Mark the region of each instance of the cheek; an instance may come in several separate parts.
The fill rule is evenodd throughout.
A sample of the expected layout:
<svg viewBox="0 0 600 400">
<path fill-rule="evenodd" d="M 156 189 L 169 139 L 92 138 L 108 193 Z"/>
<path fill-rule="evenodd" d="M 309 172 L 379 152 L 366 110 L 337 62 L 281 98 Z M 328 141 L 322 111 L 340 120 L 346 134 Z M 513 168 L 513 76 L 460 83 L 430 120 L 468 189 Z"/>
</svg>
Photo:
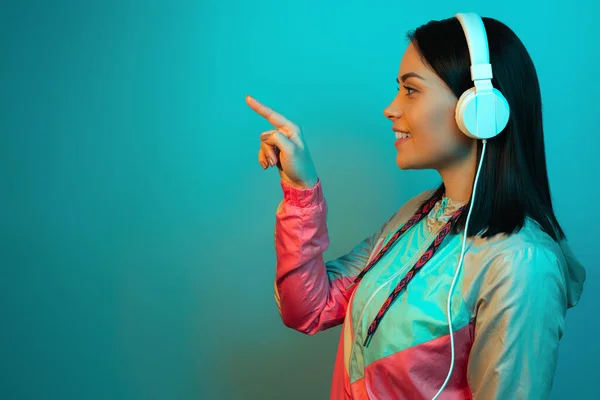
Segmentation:
<svg viewBox="0 0 600 400">
<path fill-rule="evenodd" d="M 424 98 L 417 104 L 413 105 L 410 109 L 410 129 L 414 132 L 417 139 L 427 141 L 433 140 L 445 143 L 454 141 L 455 136 L 453 133 L 457 127 L 454 120 L 454 109 L 448 105 L 440 104 Z"/>
<path fill-rule="evenodd" d="M 428 153 L 432 156 L 436 154 L 441 157 L 444 154 L 448 155 L 461 152 L 464 147 L 469 145 L 470 139 L 460 131 L 455 121 L 455 109 L 452 103 L 441 104 L 427 99 L 421 99 L 426 100 L 412 106 L 408 114 L 410 117 L 410 128 L 414 135 L 415 141 L 421 151 Z"/>
</svg>

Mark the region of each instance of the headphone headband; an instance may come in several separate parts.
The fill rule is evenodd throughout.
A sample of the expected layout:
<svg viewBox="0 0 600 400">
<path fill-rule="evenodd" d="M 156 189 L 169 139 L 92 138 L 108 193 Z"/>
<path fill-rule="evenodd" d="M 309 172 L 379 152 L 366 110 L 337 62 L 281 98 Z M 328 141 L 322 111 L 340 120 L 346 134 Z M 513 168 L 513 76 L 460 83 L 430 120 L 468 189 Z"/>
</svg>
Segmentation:
<svg viewBox="0 0 600 400">
<path fill-rule="evenodd" d="M 459 99 L 456 107 L 455 116 L 457 124 L 461 131 L 471 138 L 480 139 L 486 139 L 494 137 L 506 127 L 510 113 L 509 105 L 502 93 L 493 87 L 492 80 L 493 76 L 490 61 L 488 41 L 485 26 L 480 16 L 475 13 L 459 13 L 454 16 L 460 23 L 467 41 L 471 64 L 470 70 L 473 87 L 464 92 Z"/>
<path fill-rule="evenodd" d="M 486 31 L 482 20 L 476 13 L 458 13 L 455 17 L 460 21 L 467 41 L 471 60 L 471 76 L 472 80 L 492 79 L 492 71 L 489 56 L 489 49 Z"/>
</svg>

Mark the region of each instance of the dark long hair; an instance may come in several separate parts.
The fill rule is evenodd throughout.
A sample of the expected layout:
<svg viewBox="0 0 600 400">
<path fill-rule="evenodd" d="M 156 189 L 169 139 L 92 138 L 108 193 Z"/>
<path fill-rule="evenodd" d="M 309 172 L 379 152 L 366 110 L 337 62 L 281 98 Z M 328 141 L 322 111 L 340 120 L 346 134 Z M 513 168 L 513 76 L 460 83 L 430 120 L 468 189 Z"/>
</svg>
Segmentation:
<svg viewBox="0 0 600 400">
<path fill-rule="evenodd" d="M 491 237 L 500 233 L 510 234 L 520 231 L 528 217 L 536 221 L 546 233 L 556 240 L 563 239 L 565 235 L 554 214 L 547 173 L 543 132 L 541 95 L 537 74 L 533 63 L 522 42 L 510 28 L 495 19 L 483 17 L 487 35 L 493 74 L 492 85 L 503 93 L 510 106 L 510 117 L 506 128 L 497 136 L 487 141 L 486 154 L 477 186 L 476 196 L 467 233 L 470 237 L 483 231 L 482 237 Z M 470 57 L 465 35 L 460 23 L 455 17 L 439 21 L 431 21 L 408 33 L 407 37 L 420 54 L 422 59 L 447 85 L 457 97 L 473 85 L 470 76 Z M 466 211 L 455 225 L 454 233 L 465 230 Z M 442 194 L 445 190 L 443 182 L 435 194 Z M 482 144 L 479 140 L 478 147 L 478 161 L 481 154 Z"/>
</svg>

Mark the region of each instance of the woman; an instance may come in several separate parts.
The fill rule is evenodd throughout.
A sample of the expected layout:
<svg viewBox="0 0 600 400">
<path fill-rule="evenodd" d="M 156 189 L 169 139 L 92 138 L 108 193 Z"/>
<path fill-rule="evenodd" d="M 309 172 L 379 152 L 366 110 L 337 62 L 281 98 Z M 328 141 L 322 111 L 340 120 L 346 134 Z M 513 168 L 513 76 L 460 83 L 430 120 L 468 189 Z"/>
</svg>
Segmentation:
<svg viewBox="0 0 600 400">
<path fill-rule="evenodd" d="M 277 261 L 275 296 L 284 325 L 309 335 L 343 323 L 331 390 L 331 399 L 545 399 L 549 397 L 567 308 L 576 305 L 581 295 L 586 272 L 569 251 L 563 231 L 554 214 L 546 169 L 539 84 L 534 66 L 523 44 L 507 26 L 492 18 L 483 18 L 493 70 L 492 85 L 504 95 L 510 108 L 510 118 L 502 132 L 485 143 L 463 134 L 454 115 L 461 94 L 472 86 L 469 48 L 460 21 L 454 18 L 431 22 L 408 34 L 409 43 L 398 71 L 399 92 L 384 112 L 396 134 L 396 161 L 400 169 L 437 169 L 443 182 L 439 188 L 419 194 L 406 203 L 376 231 L 343 256 L 325 263 L 322 255 L 329 245 L 326 223 L 327 204 L 309 150 L 298 126 L 249 96 L 248 105 L 278 128 L 264 133 L 258 158 L 263 168 L 278 166 L 284 198 L 277 210 L 275 238 Z M 463 235 L 467 235 L 463 260 Z M 451 317 L 448 324 L 447 299 Z"/>
</svg>

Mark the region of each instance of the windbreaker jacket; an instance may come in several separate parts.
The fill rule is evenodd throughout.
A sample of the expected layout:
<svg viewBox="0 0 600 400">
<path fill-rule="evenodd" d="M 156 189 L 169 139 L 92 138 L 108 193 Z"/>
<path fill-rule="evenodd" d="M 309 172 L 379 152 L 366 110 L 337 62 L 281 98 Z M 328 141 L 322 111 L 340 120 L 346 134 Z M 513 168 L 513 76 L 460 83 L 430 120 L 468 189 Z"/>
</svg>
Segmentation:
<svg viewBox="0 0 600 400">
<path fill-rule="evenodd" d="M 325 261 L 322 254 L 328 249 L 327 208 L 320 179 L 313 188 L 301 189 L 281 183 L 284 198 L 277 208 L 275 231 L 276 270 L 275 299 L 283 322 L 286 326 L 310 335 L 343 323 L 333 374 L 330 399 L 346 399 L 411 400 L 432 399 L 446 379 L 451 361 L 451 345 L 446 311 L 448 295 L 460 256 L 463 234 L 449 234 L 435 254 L 413 278 L 392 304 L 366 347 L 364 343 L 368 328 L 391 292 L 424 252 L 446 222 L 462 204 L 443 197 L 423 220 L 405 232 L 358 284 L 351 283 L 393 235 L 434 192 L 424 192 L 410 200 L 388 219 L 376 232 L 359 243 L 348 253 L 336 259 Z M 573 256 L 565 242 L 557 243 L 532 220 L 528 220 L 519 233 L 467 240 L 465 257 L 452 294 L 452 319 L 455 353 L 453 373 L 439 399 L 524 399 L 548 399 L 557 362 L 559 341 L 563 333 L 567 308 L 574 306 L 580 298 L 586 274 L 582 266 Z"/>
</svg>

